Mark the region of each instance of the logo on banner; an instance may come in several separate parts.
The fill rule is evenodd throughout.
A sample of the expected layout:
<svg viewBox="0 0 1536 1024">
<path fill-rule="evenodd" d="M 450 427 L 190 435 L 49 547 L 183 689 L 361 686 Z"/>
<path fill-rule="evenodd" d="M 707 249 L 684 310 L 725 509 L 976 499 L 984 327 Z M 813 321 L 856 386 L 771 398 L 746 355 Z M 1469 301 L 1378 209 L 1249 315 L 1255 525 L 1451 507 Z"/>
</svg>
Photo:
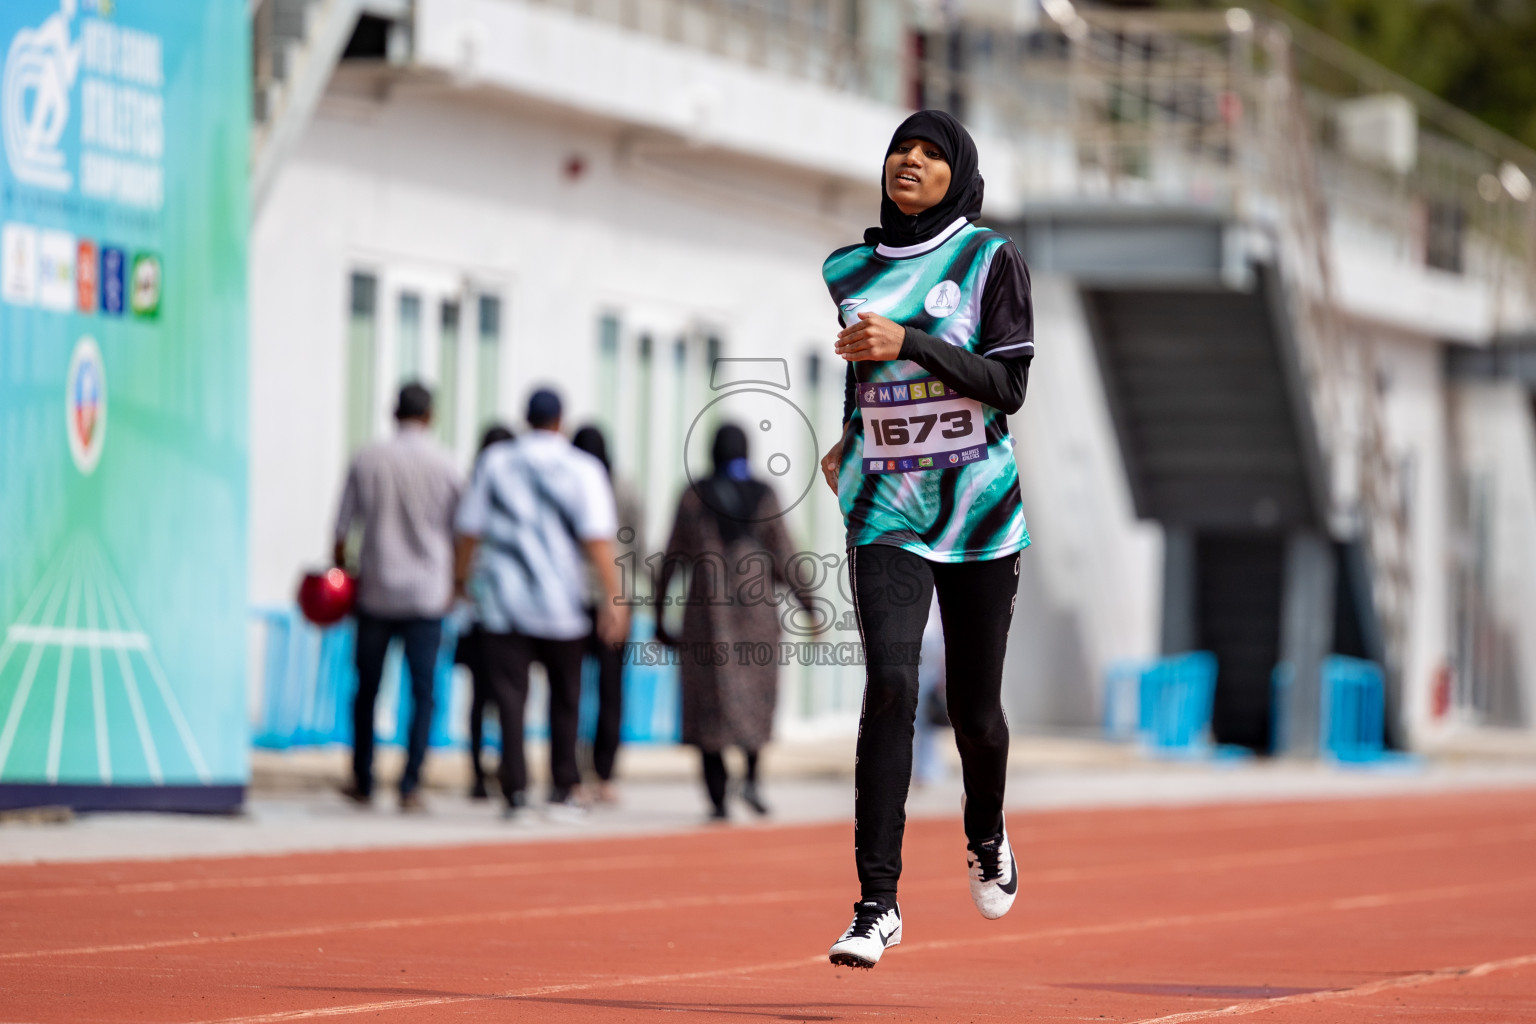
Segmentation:
<svg viewBox="0 0 1536 1024">
<path fill-rule="evenodd" d="M 69 24 L 75 13 L 75 0 L 61 0 L 59 12 L 48 17 L 39 28 L 19 31 L 11 42 L 0 87 L 0 117 L 3 121 L 4 146 L 12 172 L 20 182 L 57 191 L 68 191 L 73 180 L 60 144 L 70 118 L 70 94 L 80 67 L 80 47 L 72 41 Z"/>
<path fill-rule="evenodd" d="M 81 239 L 78 243 L 75 276 L 77 293 L 76 298 L 77 311 L 88 314 L 95 312 L 98 304 L 99 282 L 99 261 L 97 245 L 93 240 Z"/>
<path fill-rule="evenodd" d="M 137 317 L 152 318 L 159 313 L 161 301 L 162 277 L 161 263 L 158 255 L 150 253 L 135 254 L 131 272 L 130 308 Z"/>
<path fill-rule="evenodd" d="M 86 335 L 76 345 L 66 379 L 67 430 L 70 452 L 76 468 L 83 474 L 89 475 L 95 469 L 100 457 L 106 431 L 107 405 L 104 364 L 97 343 Z"/>
<path fill-rule="evenodd" d="M 77 246 L 75 237 L 67 232 L 55 231 L 43 231 L 40 235 L 38 251 L 38 279 L 37 304 L 42 308 L 58 312 L 67 312 L 75 308 L 77 300 L 76 276 Z"/>
<path fill-rule="evenodd" d="M 924 301 L 924 309 L 931 315 L 937 318 L 944 318 L 954 313 L 960 304 L 961 294 L 959 286 L 954 281 L 945 280 L 934 286 L 927 294 Z"/>
<path fill-rule="evenodd" d="M 39 233 L 34 227 L 8 222 L 0 231 L 0 296 L 8 303 L 21 306 L 30 306 L 36 304 L 39 288 L 38 272 L 39 254 Z"/>
</svg>

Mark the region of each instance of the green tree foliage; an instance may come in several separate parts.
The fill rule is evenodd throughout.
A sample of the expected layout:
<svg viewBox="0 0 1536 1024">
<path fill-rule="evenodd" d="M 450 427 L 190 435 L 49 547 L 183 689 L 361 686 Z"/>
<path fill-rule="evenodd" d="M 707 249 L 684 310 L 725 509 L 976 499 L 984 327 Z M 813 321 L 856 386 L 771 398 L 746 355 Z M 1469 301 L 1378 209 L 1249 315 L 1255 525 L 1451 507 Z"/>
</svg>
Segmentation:
<svg viewBox="0 0 1536 1024">
<path fill-rule="evenodd" d="M 1273 5 L 1288 12 L 1527 145 L 1536 148 L 1536 0 L 1271 0 Z M 1116 6 L 1231 7 L 1231 0 L 1124 0 Z"/>
</svg>

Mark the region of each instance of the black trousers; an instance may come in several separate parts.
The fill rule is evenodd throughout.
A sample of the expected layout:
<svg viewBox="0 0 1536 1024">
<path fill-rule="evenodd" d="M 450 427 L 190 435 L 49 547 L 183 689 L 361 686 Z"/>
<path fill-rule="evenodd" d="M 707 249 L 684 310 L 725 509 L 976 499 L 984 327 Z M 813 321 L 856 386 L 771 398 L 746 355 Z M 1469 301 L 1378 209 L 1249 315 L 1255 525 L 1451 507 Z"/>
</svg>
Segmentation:
<svg viewBox="0 0 1536 1024">
<path fill-rule="evenodd" d="M 484 719 L 487 706 L 494 700 L 486 671 L 482 640 L 485 633 L 478 624 L 458 638 L 456 656 L 456 662 L 465 666 L 469 670 L 472 686 L 468 725 L 469 748 L 473 778 L 477 785 L 483 785 L 485 778 L 482 756 L 484 741 Z"/>
<path fill-rule="evenodd" d="M 582 659 L 585 639 L 555 640 L 486 631 L 481 638 L 485 669 L 499 711 L 502 737 L 502 753 L 499 776 L 502 791 L 509 804 L 518 805 L 526 802 L 527 770 L 524 754 L 524 719 L 530 668 L 535 660 L 544 666 L 549 684 L 551 788 L 551 801 L 563 801 L 580 780 L 576 751 Z"/>
<path fill-rule="evenodd" d="M 440 618 L 385 618 L 358 612 L 355 651 L 359 685 L 353 702 L 353 770 L 356 789 L 368 795 L 373 789 L 374 713 L 388 646 L 394 637 L 402 638 L 412 697 L 412 712 L 408 738 L 406 763 L 399 787 L 402 794 L 408 794 L 417 788 L 427 748 L 434 705 L 434 678 L 441 637 L 442 622 Z"/>
<path fill-rule="evenodd" d="M 906 799 L 910 784 L 921 640 L 932 597 L 936 591 L 945 635 L 948 709 L 961 759 L 966 803 L 963 828 L 971 841 L 987 839 L 1001 831 L 1009 736 L 1001 701 L 1002 668 L 1017 589 L 1020 556 L 957 564 L 934 563 L 892 546 L 865 545 L 850 551 L 854 603 L 866 655 L 866 687 L 858 737 L 855 773 L 855 858 L 863 896 L 894 897 L 901 871 Z"/>
<path fill-rule="evenodd" d="M 620 741 L 623 705 L 623 671 L 622 644 L 609 644 L 600 639 L 596 630 L 596 611 L 592 610 L 593 631 L 586 640 L 586 652 L 595 659 L 598 671 L 598 713 L 592 749 L 593 770 L 599 779 L 605 782 L 612 780 Z"/>
</svg>

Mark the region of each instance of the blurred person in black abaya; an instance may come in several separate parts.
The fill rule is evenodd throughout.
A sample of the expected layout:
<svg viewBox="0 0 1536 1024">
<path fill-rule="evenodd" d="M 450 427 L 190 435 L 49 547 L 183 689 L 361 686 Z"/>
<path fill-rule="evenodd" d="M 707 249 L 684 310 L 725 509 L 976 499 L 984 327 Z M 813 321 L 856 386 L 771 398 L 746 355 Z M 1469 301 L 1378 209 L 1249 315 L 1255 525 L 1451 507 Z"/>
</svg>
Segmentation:
<svg viewBox="0 0 1536 1024">
<path fill-rule="evenodd" d="M 738 795 L 758 815 L 770 813 L 757 785 L 758 754 L 771 737 L 777 695 L 778 667 L 776 656 L 764 665 L 740 652 L 766 643 L 777 654 L 781 630 L 781 602 L 749 596 L 768 579 L 773 587 L 794 589 L 784 572 L 793 552 L 776 495 L 768 485 L 750 475 L 747 435 L 733 423 L 719 427 L 712 446 L 713 473 L 683 492 L 654 593 L 657 600 L 657 639 L 678 648 L 681 672 L 683 741 L 701 750 L 703 778 L 715 821 L 727 819 L 728 776 L 722 752 L 732 745 L 744 751 L 747 771 Z M 674 635 L 666 625 L 663 601 L 674 573 L 683 572 L 686 588 L 681 635 Z M 793 591 L 803 608 L 812 609 L 812 595 L 807 591 Z"/>
</svg>

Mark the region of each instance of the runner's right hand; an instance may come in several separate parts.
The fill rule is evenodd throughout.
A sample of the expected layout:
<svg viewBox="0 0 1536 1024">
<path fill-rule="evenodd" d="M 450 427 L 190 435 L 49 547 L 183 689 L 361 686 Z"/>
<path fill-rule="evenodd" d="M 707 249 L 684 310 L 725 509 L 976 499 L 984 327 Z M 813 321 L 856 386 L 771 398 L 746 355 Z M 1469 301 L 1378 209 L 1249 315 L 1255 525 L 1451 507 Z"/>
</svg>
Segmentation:
<svg viewBox="0 0 1536 1024">
<path fill-rule="evenodd" d="M 820 466 L 827 484 L 834 494 L 838 494 L 838 475 L 842 458 L 843 443 L 840 439 L 821 459 Z"/>
</svg>

